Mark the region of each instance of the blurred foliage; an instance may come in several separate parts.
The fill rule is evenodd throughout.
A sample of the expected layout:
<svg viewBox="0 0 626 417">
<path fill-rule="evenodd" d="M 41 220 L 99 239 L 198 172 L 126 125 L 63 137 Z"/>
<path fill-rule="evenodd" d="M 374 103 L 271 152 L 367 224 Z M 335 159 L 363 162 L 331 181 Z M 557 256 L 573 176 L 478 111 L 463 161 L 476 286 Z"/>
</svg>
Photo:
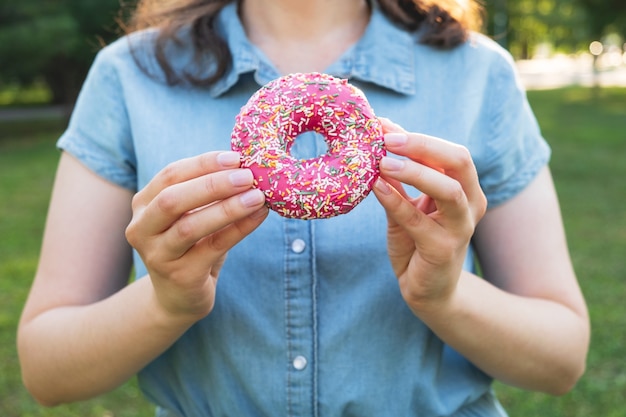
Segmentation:
<svg viewBox="0 0 626 417">
<path fill-rule="evenodd" d="M 29 85 L 36 81 L 48 86 L 53 104 L 72 104 L 96 53 L 100 47 L 116 38 L 119 34 L 117 22 L 122 2 L 125 7 L 132 7 L 136 0 L 0 0 L 0 91 L 10 87 Z M 599 39 L 609 32 L 616 33 L 624 38 L 626 34 L 626 0 L 483 0 L 487 10 L 486 31 L 495 39 L 509 49 L 515 58 L 528 58 L 535 54 L 538 45 L 549 45 L 554 51 L 571 52 L 587 48 L 590 41 Z"/>
<path fill-rule="evenodd" d="M 610 32 L 617 33 L 623 37 L 626 36 L 626 1 L 622 0 L 577 0 L 585 11 L 587 16 L 587 28 L 594 37 L 598 39 Z"/>
<path fill-rule="evenodd" d="M 618 25 L 611 25 L 621 15 L 622 19 L 626 18 L 626 3 L 622 0 L 612 0 L 620 6 L 586 7 L 585 3 L 612 3 L 606 0 L 487 0 L 485 3 L 487 11 L 487 32 L 508 49 L 517 59 L 528 59 L 536 52 L 536 48 L 541 45 L 549 45 L 553 50 L 565 52 L 573 52 L 586 49 L 590 42 L 597 39 L 607 30 L 620 31 Z M 621 34 L 625 32 L 622 25 Z"/>
<path fill-rule="evenodd" d="M 114 39 L 117 35 L 115 22 L 120 6 L 119 0 L 0 0 L 0 87 L 13 84 L 24 85 L 40 80 L 46 83 L 51 91 L 53 102 L 57 104 L 67 104 L 73 101 L 82 83 L 95 54 L 102 44 Z"/>
</svg>

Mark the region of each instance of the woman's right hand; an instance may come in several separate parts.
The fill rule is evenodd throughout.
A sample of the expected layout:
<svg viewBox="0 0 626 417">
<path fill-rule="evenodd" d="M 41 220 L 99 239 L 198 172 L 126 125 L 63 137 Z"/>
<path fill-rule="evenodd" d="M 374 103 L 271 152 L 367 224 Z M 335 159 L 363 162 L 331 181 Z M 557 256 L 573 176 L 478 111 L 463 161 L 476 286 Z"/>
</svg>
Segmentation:
<svg viewBox="0 0 626 417">
<path fill-rule="evenodd" d="M 139 252 L 153 283 L 158 302 L 168 314 L 186 317 L 197 320 L 209 314 L 214 305 L 216 286 L 220 269 L 229 250 L 262 223 L 268 213 L 263 192 L 253 188 L 253 176 L 250 170 L 240 168 L 240 158 L 238 153 L 215 151 L 172 163 L 158 173 L 146 187 L 135 195 L 132 203 L 133 217 L 126 231 L 127 240 Z"/>
</svg>

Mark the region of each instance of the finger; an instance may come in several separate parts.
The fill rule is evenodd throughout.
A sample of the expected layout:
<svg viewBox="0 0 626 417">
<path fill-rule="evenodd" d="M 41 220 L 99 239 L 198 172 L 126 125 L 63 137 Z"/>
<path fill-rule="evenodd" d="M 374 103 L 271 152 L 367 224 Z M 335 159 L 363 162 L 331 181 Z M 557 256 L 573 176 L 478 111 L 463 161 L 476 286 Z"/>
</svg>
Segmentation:
<svg viewBox="0 0 626 417">
<path fill-rule="evenodd" d="M 265 205 L 260 209 L 255 211 L 251 214 L 226 226 L 217 232 L 202 239 L 188 251 L 186 255 L 191 263 L 197 262 L 200 267 L 213 265 L 216 261 L 244 238 L 251 233 L 264 221 L 268 214 L 269 210 Z"/>
<path fill-rule="evenodd" d="M 456 223 L 461 224 L 466 221 L 469 204 L 463 188 L 458 181 L 429 167 L 410 160 L 401 160 L 390 157 L 383 157 L 380 162 L 381 175 L 386 179 L 388 177 L 412 186 L 416 188 L 433 199 L 440 214 L 441 221 L 446 222 L 449 224 Z M 415 206 L 411 205 L 414 211 Z"/>
<path fill-rule="evenodd" d="M 154 199 L 161 191 L 170 186 L 176 184 L 211 173 L 226 169 L 232 169 L 240 167 L 240 156 L 238 153 L 229 151 L 214 151 L 192 157 L 179 160 L 171 163 L 164 168 L 149 182 L 145 188 L 138 192 L 133 202 L 133 207 L 138 206 L 146 205 Z"/>
<path fill-rule="evenodd" d="M 382 117 L 379 117 L 379 121 L 381 122 L 383 133 L 398 132 L 406 132 L 406 130 L 404 129 L 399 125 L 390 120 L 390 119 Z"/>
<path fill-rule="evenodd" d="M 398 277 L 403 274 L 406 269 L 410 267 L 411 260 L 415 259 L 414 253 L 418 253 L 418 257 L 431 263 L 438 264 L 443 261 L 448 261 L 451 253 L 456 253 L 460 249 L 466 248 L 466 243 L 473 231 L 466 221 L 464 229 L 456 231 L 452 234 L 448 233 L 452 228 L 445 227 L 430 215 L 418 209 L 410 202 L 404 198 L 382 178 L 378 178 L 373 189 L 375 195 L 385 210 L 390 223 L 388 246 L 389 256 L 395 272 Z"/>
<path fill-rule="evenodd" d="M 148 235 L 154 235 L 162 232 L 185 214 L 224 199 L 243 192 L 251 188 L 253 184 L 253 173 L 248 169 L 234 169 L 213 173 L 169 186 L 160 192 L 145 208 L 141 214 L 143 232 Z"/>
<path fill-rule="evenodd" d="M 418 133 L 390 132 L 385 135 L 385 145 L 390 152 L 407 157 L 414 161 L 422 163 L 438 170 L 445 171 L 449 176 L 454 173 L 463 174 L 471 174 L 476 175 L 476 172 L 471 155 L 466 147 L 435 137 Z"/>
<path fill-rule="evenodd" d="M 398 125 L 392 122 L 388 119 L 382 119 L 383 128 L 385 133 L 385 146 L 393 153 L 404 156 L 438 170 L 443 170 L 449 175 L 453 172 L 460 172 L 467 171 L 475 174 L 476 172 L 471 156 L 467 148 L 461 145 L 432 136 L 418 133 L 408 132 Z"/>
<path fill-rule="evenodd" d="M 383 178 L 378 178 L 373 187 L 374 194 L 385 209 L 388 218 L 389 226 L 393 232 L 393 228 L 400 227 L 406 231 L 413 241 L 417 242 L 423 240 L 424 237 L 430 236 L 434 225 L 432 220 L 423 212 L 416 209 L 414 205 L 402 195 L 399 191 Z M 402 245 L 408 250 L 413 250 L 413 246 L 408 240 Z"/>
<path fill-rule="evenodd" d="M 407 132 L 397 125 L 389 121 L 383 121 L 383 126 L 386 132 L 385 139 L 385 146 L 390 152 L 401 155 L 441 172 L 453 178 L 460 183 L 471 205 L 477 216 L 481 216 L 486 206 L 486 199 L 479 183 L 477 171 L 468 149 L 463 146 L 428 135 Z"/>
<path fill-rule="evenodd" d="M 250 189 L 243 193 L 232 196 L 188 214 L 182 217 L 163 233 L 162 253 L 169 253 L 168 258 L 173 259 L 183 256 L 186 252 L 204 238 L 220 231 L 234 224 L 241 226 L 242 220 L 262 209 L 265 203 L 265 195 L 259 189 Z M 222 246 L 229 247 L 231 243 L 239 240 L 242 235 L 238 232 L 231 232 L 233 235 L 222 232 Z"/>
</svg>

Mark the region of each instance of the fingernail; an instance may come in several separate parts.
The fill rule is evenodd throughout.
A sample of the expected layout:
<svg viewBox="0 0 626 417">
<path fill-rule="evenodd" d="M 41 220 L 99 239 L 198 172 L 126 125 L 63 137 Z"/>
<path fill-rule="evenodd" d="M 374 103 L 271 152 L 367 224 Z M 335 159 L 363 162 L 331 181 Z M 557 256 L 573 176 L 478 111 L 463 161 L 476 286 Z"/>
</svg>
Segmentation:
<svg viewBox="0 0 626 417">
<path fill-rule="evenodd" d="M 217 162 L 223 167 L 234 167 L 239 166 L 240 162 L 240 156 L 237 152 L 228 151 L 217 154 Z"/>
<path fill-rule="evenodd" d="M 384 117 L 380 117 L 378 118 L 383 125 L 384 126 L 388 128 L 399 129 L 397 130 L 402 130 L 402 127 L 388 118 Z"/>
<path fill-rule="evenodd" d="M 392 133 L 387 133 L 385 136 L 385 145 L 390 146 L 400 146 L 406 144 L 408 140 L 407 134 L 394 132 Z"/>
<path fill-rule="evenodd" d="M 236 170 L 229 174 L 229 180 L 233 186 L 241 186 L 252 185 L 253 180 L 253 176 L 252 172 L 248 169 L 242 169 L 240 170 Z"/>
<path fill-rule="evenodd" d="M 374 186 L 375 186 L 377 190 L 386 195 L 390 195 L 392 191 L 389 185 L 383 180 L 379 178 L 375 182 Z"/>
<path fill-rule="evenodd" d="M 401 170 L 404 166 L 405 162 L 401 160 L 395 158 L 389 157 L 383 157 L 380 162 L 380 165 L 383 169 L 391 171 L 397 171 Z"/>
<path fill-rule="evenodd" d="M 257 206 L 265 202 L 265 196 L 262 191 L 256 189 L 252 189 L 240 195 L 241 203 L 246 207 L 252 207 Z"/>
</svg>

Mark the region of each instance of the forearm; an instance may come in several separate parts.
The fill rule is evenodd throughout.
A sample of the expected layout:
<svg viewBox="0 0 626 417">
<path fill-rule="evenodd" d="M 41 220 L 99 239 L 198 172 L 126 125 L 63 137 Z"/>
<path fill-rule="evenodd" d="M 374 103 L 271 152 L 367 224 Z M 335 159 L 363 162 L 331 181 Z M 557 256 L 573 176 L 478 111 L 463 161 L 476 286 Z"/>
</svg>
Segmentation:
<svg viewBox="0 0 626 417">
<path fill-rule="evenodd" d="M 542 391 L 557 395 L 567 392 L 582 374 L 584 370 L 589 336 L 588 320 L 562 304 L 547 299 L 529 298 L 508 293 L 473 275 L 465 273 L 460 280 L 456 291 L 449 302 L 436 306 L 419 306 L 413 310 L 442 340 L 466 357 L 486 373 L 503 382 L 523 388 Z"/>
<path fill-rule="evenodd" d="M 24 381 L 29 390 L 37 400 L 46 405 L 53 405 L 85 399 L 111 390 L 125 382 L 178 339 L 191 324 L 190 320 L 170 317 L 158 306 L 149 277 L 137 281 L 111 296 L 94 304 L 54 308 L 40 314 L 20 326 L 18 345 Z"/>
</svg>

